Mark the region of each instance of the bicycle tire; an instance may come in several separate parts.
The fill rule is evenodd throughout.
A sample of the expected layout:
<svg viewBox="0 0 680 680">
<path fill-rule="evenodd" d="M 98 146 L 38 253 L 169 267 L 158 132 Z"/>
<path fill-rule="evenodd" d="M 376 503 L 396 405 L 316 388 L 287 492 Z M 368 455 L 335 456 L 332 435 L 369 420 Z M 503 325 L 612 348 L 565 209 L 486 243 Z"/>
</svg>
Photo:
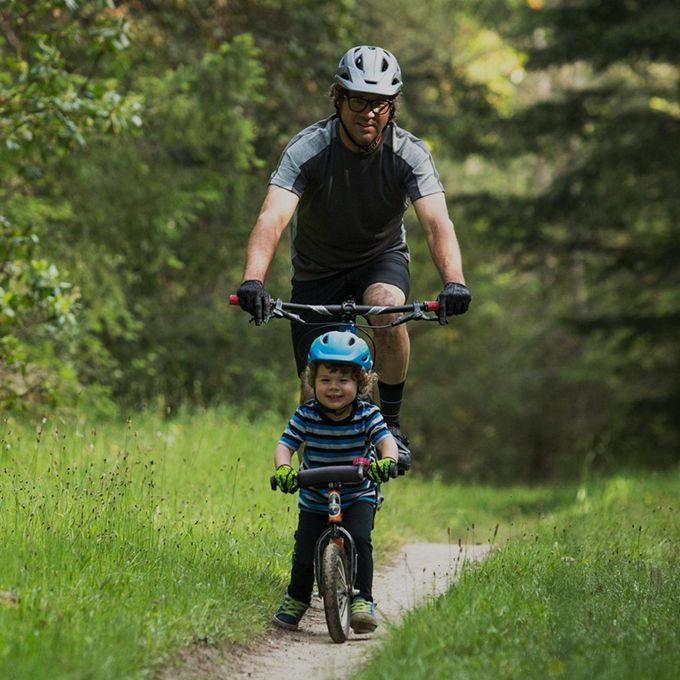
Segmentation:
<svg viewBox="0 0 680 680">
<path fill-rule="evenodd" d="M 335 543 L 329 542 L 325 548 L 323 554 L 322 582 L 321 587 L 323 595 L 324 608 L 327 626 L 331 639 L 337 643 L 343 643 L 348 639 L 350 627 L 351 611 L 351 585 L 346 555 L 343 549 Z"/>
</svg>

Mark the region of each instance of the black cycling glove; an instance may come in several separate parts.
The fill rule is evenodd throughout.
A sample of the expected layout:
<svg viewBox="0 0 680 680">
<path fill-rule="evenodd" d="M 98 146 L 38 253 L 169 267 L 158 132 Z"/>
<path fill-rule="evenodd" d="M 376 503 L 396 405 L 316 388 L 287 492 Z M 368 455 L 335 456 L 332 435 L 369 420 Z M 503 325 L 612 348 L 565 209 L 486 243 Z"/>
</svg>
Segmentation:
<svg viewBox="0 0 680 680">
<path fill-rule="evenodd" d="M 240 307 L 251 314 L 256 325 L 260 325 L 267 319 L 269 312 L 269 302 L 270 298 L 264 287 L 262 282 L 258 280 L 246 280 L 240 286 L 237 291 L 237 295 Z"/>
<path fill-rule="evenodd" d="M 471 300 L 471 294 L 465 285 L 453 282 L 447 282 L 436 300 L 439 302 L 438 316 L 440 325 L 446 325 L 447 321 L 446 316 L 463 314 L 467 311 Z"/>
</svg>

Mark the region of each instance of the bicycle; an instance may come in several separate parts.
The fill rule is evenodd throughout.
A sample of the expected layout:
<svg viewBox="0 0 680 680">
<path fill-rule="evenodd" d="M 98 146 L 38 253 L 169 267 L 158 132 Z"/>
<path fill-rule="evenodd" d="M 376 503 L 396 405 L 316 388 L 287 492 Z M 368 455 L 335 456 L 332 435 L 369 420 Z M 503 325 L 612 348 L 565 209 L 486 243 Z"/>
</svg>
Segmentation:
<svg viewBox="0 0 680 680">
<path fill-rule="evenodd" d="M 352 465 L 331 465 L 298 471 L 298 484 L 300 488 L 322 485 L 328 485 L 328 527 L 319 537 L 315 545 L 314 566 L 319 595 L 323 599 L 326 622 L 331 639 L 339 643 L 345 642 L 349 635 L 351 615 L 351 599 L 356 594 L 354 587 L 357 570 L 357 554 L 353 538 L 342 525 L 341 492 L 343 483 L 358 483 L 364 480 L 367 468 L 371 462 L 369 458 L 355 458 Z M 265 323 L 273 318 L 285 318 L 293 322 L 309 325 L 337 325 L 339 330 L 355 333 L 361 328 L 375 328 L 375 325 L 356 323 L 357 316 L 401 314 L 385 326 L 395 326 L 414 320 L 439 321 L 438 316 L 428 316 L 425 312 L 436 312 L 440 306 L 437 301 L 416 302 L 395 306 L 358 305 L 352 299 L 338 305 L 311 305 L 285 302 L 279 299 L 270 299 L 264 319 Z M 313 311 L 320 315 L 338 318 L 334 323 L 317 324 L 304 320 L 297 312 Z M 393 478 L 399 474 L 398 466 L 394 462 L 390 467 L 389 476 Z M 269 481 L 272 489 L 277 490 L 276 478 L 272 476 Z M 230 295 L 230 304 L 238 305 L 238 296 Z"/>
<path fill-rule="evenodd" d="M 354 588 L 357 570 L 357 553 L 352 536 L 342 525 L 341 494 L 343 483 L 358 483 L 364 480 L 367 468 L 371 461 L 367 458 L 355 458 L 352 465 L 337 465 L 302 470 L 298 472 L 298 483 L 300 488 L 315 486 L 328 486 L 328 526 L 315 542 L 314 566 L 319 595 L 323 600 L 326 623 L 331 639 L 337 643 L 344 643 L 349 637 L 351 613 L 351 599 L 357 592 Z M 390 477 L 397 477 L 397 466 L 394 462 L 390 468 Z M 278 488 L 276 478 L 272 476 L 269 482 L 273 491 Z"/>
</svg>

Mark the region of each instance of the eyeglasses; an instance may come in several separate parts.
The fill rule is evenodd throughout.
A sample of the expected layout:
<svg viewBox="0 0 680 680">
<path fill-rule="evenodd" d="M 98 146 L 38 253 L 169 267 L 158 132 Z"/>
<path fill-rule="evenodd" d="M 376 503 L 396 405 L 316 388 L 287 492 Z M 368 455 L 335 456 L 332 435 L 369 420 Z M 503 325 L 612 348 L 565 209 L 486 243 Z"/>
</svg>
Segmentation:
<svg viewBox="0 0 680 680">
<path fill-rule="evenodd" d="M 373 113 L 378 114 L 385 113 L 393 104 L 393 99 L 382 99 L 368 100 L 362 97 L 345 95 L 345 98 L 351 111 L 356 113 L 360 113 L 364 111 L 369 107 Z"/>
</svg>

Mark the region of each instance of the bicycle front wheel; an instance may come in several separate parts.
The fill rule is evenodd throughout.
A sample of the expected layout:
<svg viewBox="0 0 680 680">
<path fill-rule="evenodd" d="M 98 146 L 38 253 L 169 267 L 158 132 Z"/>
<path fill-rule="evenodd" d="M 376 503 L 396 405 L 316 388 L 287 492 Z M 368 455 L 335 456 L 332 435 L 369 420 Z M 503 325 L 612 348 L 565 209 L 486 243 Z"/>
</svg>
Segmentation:
<svg viewBox="0 0 680 680">
<path fill-rule="evenodd" d="M 351 613 L 350 602 L 352 585 L 350 579 L 345 551 L 337 544 L 329 542 L 325 548 L 323 554 L 322 582 L 321 589 L 323 593 L 323 598 L 326 621 L 330 636 L 334 642 L 341 643 L 346 641 L 349 635 Z"/>
</svg>

